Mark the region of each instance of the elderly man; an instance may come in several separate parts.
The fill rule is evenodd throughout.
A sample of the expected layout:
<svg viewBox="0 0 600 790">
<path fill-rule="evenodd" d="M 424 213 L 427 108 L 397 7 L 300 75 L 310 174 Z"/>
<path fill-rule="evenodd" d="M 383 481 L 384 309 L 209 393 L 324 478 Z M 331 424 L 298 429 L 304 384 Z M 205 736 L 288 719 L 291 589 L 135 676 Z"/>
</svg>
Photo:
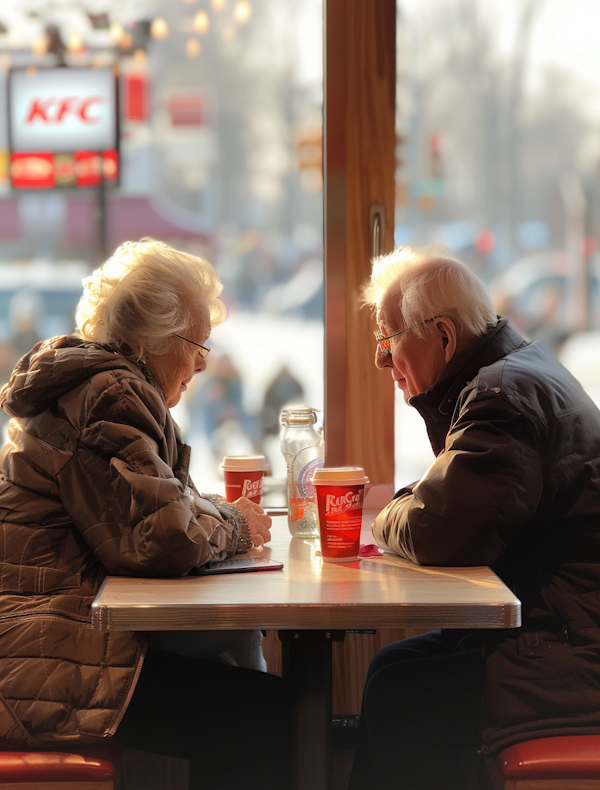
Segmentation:
<svg viewBox="0 0 600 790">
<path fill-rule="evenodd" d="M 469 790 L 477 785 L 478 751 L 490 752 L 527 738 L 584 732 L 600 733 L 600 413 L 579 384 L 542 345 L 525 341 L 503 318 L 497 318 L 485 287 L 467 267 L 451 257 L 444 247 L 421 249 L 402 248 L 376 261 L 364 300 L 375 308 L 378 326 L 376 366 L 388 369 L 406 399 L 424 418 L 435 459 L 420 481 L 401 490 L 375 521 L 373 532 L 379 546 L 421 565 L 490 565 L 522 602 L 523 627 L 507 631 L 441 631 L 409 638 L 383 649 L 372 662 L 365 688 L 360 736 L 351 781 L 351 789 L 397 788 L 401 790 Z"/>
</svg>

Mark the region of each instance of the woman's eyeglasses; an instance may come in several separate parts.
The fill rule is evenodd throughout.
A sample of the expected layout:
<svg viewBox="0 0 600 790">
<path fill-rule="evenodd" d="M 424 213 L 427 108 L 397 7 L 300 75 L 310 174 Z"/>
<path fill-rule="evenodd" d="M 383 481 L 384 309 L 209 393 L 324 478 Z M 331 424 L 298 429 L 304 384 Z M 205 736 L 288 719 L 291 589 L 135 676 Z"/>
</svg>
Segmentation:
<svg viewBox="0 0 600 790">
<path fill-rule="evenodd" d="M 377 348 L 376 352 L 377 356 L 391 355 L 391 340 L 392 338 L 403 334 L 419 326 L 435 320 L 433 317 L 419 322 L 405 329 L 386 337 L 377 329 L 374 333 L 377 343 Z"/>
<path fill-rule="evenodd" d="M 198 347 L 199 348 L 199 352 L 202 358 L 205 359 L 210 351 L 210 349 L 194 341 L 192 341 L 185 337 L 174 332 L 174 336 L 175 336 L 181 339 Z"/>
</svg>

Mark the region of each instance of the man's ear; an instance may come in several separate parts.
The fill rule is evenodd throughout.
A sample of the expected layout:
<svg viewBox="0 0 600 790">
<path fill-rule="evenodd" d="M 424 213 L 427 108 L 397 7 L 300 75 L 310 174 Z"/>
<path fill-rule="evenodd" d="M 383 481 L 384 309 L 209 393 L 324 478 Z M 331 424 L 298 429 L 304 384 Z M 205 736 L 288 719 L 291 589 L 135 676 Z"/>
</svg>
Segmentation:
<svg viewBox="0 0 600 790">
<path fill-rule="evenodd" d="M 434 320 L 434 330 L 440 335 L 442 344 L 444 351 L 444 357 L 447 364 L 453 357 L 457 347 L 457 332 L 455 323 L 448 317 L 442 316 Z"/>
</svg>

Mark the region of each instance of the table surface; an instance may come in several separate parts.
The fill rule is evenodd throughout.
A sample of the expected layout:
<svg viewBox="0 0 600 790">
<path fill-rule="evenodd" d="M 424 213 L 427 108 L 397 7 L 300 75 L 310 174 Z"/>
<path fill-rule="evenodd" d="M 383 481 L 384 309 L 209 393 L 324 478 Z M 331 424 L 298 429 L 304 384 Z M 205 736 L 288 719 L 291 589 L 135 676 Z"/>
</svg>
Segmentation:
<svg viewBox="0 0 600 790">
<path fill-rule="evenodd" d="M 273 517 L 272 543 L 250 554 L 270 556 L 284 563 L 284 570 L 214 576 L 161 579 L 110 577 L 106 579 L 92 607 L 92 623 L 95 627 L 119 630 L 217 630 L 267 628 L 328 630 L 421 627 L 428 628 L 511 628 L 520 625 L 520 602 L 488 567 L 432 567 L 418 566 L 392 555 L 341 564 L 324 562 L 319 553 L 319 540 L 291 539 L 287 527 L 287 518 Z M 362 526 L 368 528 L 374 515 L 366 513 Z M 370 531 L 364 530 L 361 542 L 372 542 Z"/>
</svg>

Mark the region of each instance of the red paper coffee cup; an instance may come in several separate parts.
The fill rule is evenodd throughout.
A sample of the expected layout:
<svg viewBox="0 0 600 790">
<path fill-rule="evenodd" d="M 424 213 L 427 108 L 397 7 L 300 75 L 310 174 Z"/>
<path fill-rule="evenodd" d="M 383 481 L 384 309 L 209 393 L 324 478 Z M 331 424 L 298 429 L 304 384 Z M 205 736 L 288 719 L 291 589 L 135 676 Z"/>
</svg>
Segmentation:
<svg viewBox="0 0 600 790">
<path fill-rule="evenodd" d="M 348 562 L 358 559 L 362 518 L 364 486 L 369 481 L 361 467 L 339 467 L 317 469 L 311 481 L 315 487 L 317 500 L 321 553 L 324 560 L 334 562 Z"/>
<path fill-rule="evenodd" d="M 220 467 L 223 471 L 225 482 L 225 499 L 229 502 L 233 502 L 243 496 L 260 505 L 264 473 L 269 465 L 264 455 L 247 455 L 245 456 L 225 456 Z"/>
</svg>

